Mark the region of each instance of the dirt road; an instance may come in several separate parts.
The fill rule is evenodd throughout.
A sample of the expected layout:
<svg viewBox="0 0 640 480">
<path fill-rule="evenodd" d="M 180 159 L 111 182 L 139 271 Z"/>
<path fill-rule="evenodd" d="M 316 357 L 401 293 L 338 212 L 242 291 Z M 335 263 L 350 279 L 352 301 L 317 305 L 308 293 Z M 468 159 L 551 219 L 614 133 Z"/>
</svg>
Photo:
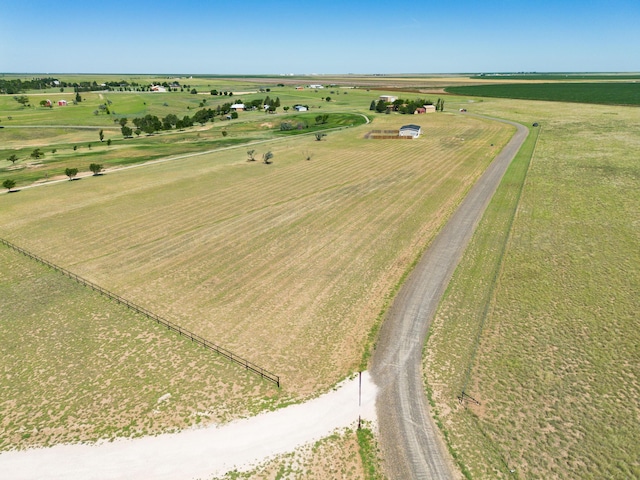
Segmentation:
<svg viewBox="0 0 640 480">
<path fill-rule="evenodd" d="M 527 137 L 527 127 L 511 122 L 505 122 L 517 127 L 516 133 L 470 191 L 457 210 L 426 252 L 398 294 L 381 329 L 380 336 L 373 358 L 371 373 L 380 391 L 376 406 L 380 432 L 380 440 L 389 475 L 394 479 L 447 479 L 460 477 L 431 416 L 423 385 L 421 366 L 422 351 L 431 320 L 449 281 L 475 228 L 479 222 L 505 171 Z"/>
</svg>

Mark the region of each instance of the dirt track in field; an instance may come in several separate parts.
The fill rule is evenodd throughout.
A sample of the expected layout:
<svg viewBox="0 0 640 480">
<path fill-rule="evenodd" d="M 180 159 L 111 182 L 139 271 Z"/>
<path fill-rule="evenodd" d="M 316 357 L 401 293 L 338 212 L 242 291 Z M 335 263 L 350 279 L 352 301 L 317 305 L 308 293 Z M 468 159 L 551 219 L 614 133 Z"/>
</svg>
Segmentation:
<svg viewBox="0 0 640 480">
<path fill-rule="evenodd" d="M 432 318 L 449 281 L 469 241 L 504 173 L 528 135 L 527 127 L 511 122 L 504 122 L 516 126 L 517 132 L 470 191 L 460 206 L 426 252 L 398 294 L 384 322 L 373 358 L 372 376 L 379 389 L 377 408 L 381 444 L 389 476 L 394 479 L 445 479 L 461 477 L 447 451 L 441 436 L 432 418 L 424 390 L 421 367 L 423 347 Z"/>
</svg>

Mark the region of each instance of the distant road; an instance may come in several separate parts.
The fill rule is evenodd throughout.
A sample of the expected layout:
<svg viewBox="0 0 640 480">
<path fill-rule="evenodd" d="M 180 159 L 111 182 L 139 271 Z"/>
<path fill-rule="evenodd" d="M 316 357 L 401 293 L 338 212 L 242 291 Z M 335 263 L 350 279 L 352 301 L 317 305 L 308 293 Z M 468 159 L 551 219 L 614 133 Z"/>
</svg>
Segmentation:
<svg viewBox="0 0 640 480">
<path fill-rule="evenodd" d="M 443 479 L 459 478 L 460 474 L 449 455 L 430 413 L 422 378 L 422 351 L 431 320 L 450 279 L 472 235 L 507 168 L 528 135 L 527 128 L 517 123 L 491 118 L 516 126 L 516 133 L 472 188 L 450 220 L 434 240 L 398 294 L 382 327 L 372 362 L 371 374 L 380 391 L 376 406 L 380 432 L 380 440 L 389 474 L 394 479 Z"/>
</svg>

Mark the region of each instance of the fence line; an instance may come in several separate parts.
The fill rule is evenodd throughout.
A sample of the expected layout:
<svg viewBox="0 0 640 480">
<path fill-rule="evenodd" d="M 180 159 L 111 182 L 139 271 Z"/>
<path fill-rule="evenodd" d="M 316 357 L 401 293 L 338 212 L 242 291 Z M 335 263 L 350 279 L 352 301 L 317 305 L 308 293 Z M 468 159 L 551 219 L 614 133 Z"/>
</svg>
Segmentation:
<svg viewBox="0 0 640 480">
<path fill-rule="evenodd" d="M 165 319 L 154 313 L 126 299 L 103 288 L 96 284 L 77 275 L 62 267 L 56 265 L 6 240 L 0 238 L 0 243 L 44 265 L 49 267 L 82 285 L 92 289 L 107 297 L 148 318 L 176 332 L 180 335 L 184 335 L 192 341 L 208 349 L 213 351 L 242 366 L 246 369 L 261 376 L 263 378 L 276 384 L 279 389 L 280 385 L 279 376 L 274 374 L 234 353 L 170 321 Z"/>
</svg>

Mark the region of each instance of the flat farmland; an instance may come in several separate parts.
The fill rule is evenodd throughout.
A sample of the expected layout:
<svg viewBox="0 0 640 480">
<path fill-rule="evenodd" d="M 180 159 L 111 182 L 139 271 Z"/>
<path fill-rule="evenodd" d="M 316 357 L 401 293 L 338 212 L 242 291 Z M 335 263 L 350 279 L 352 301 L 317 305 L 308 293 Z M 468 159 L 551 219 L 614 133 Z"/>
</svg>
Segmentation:
<svg viewBox="0 0 640 480">
<path fill-rule="evenodd" d="M 281 376 L 284 393 L 300 398 L 324 390 L 360 367 L 363 352 L 389 293 L 452 212 L 470 186 L 513 133 L 511 126 L 450 114 L 405 117 L 382 115 L 371 124 L 332 133 L 319 143 L 313 136 L 286 139 L 257 147 L 258 159 L 267 148 L 274 153 L 273 165 L 247 161 L 246 147 L 32 189 L 1 197 L 0 235 L 237 353 Z M 369 128 L 395 128 L 409 121 L 421 124 L 425 133 L 420 139 L 411 141 L 363 139 Z"/>
</svg>

